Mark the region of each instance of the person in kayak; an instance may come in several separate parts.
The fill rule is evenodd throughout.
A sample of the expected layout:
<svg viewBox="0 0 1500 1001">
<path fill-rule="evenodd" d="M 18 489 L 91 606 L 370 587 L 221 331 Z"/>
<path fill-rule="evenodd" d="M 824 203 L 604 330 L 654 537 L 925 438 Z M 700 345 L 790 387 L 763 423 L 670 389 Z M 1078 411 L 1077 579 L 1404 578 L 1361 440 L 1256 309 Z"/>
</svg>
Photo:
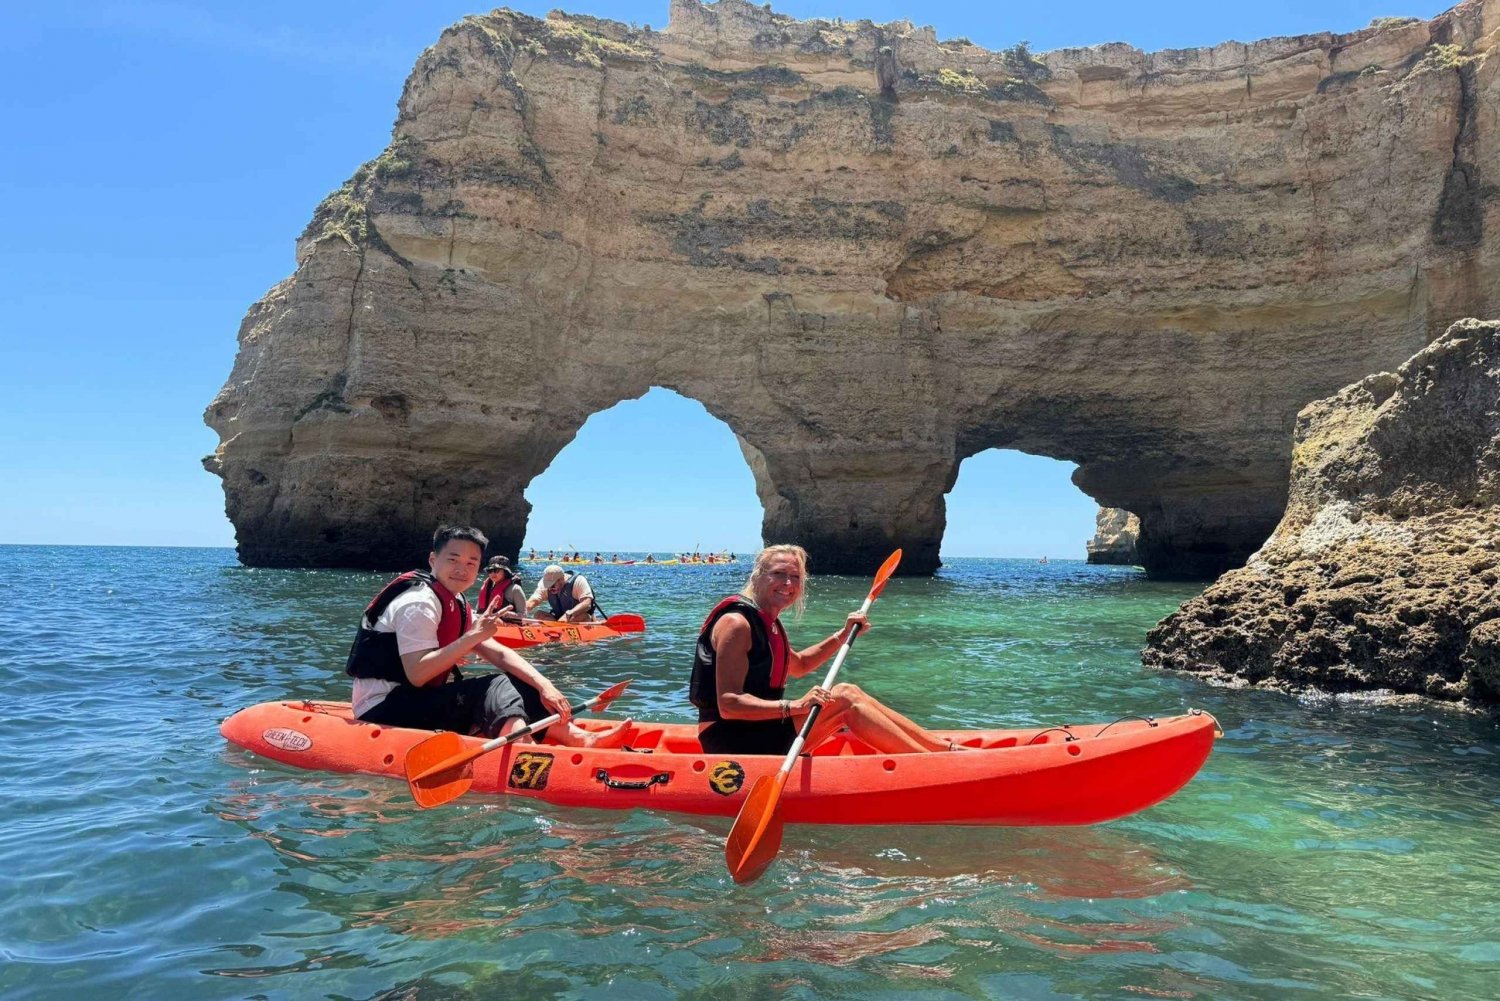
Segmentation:
<svg viewBox="0 0 1500 1001">
<path fill-rule="evenodd" d="M 488 609 L 495 598 L 500 597 L 501 614 L 505 621 L 514 623 L 523 621 L 526 604 L 525 592 L 520 585 L 521 576 L 505 556 L 494 556 L 486 565 L 484 571 L 484 581 L 481 585 L 476 606 L 481 610 Z"/>
<path fill-rule="evenodd" d="M 586 577 L 575 571 L 569 572 L 554 563 L 545 568 L 536 588 L 525 604 L 528 614 L 546 601 L 547 608 L 538 614 L 542 617 L 564 622 L 585 622 L 592 619 L 595 608 L 594 596 Z"/>
<path fill-rule="evenodd" d="M 569 746 L 618 747 L 635 732 L 631 720 L 604 731 L 586 731 L 572 723 L 567 699 L 523 657 L 491 639 L 503 620 L 495 602 L 474 617 L 463 594 L 476 581 L 487 540 L 483 533 L 471 527 L 442 526 L 434 533 L 428 571 L 410 571 L 389 582 L 365 610 L 345 668 L 353 680 L 352 710 L 357 719 L 383 725 L 499 736 L 557 712 L 565 725 L 550 729 L 556 742 Z M 478 655 L 501 672 L 464 679 L 457 664 L 471 654 Z"/>
<path fill-rule="evenodd" d="M 800 652 L 792 649 L 779 617 L 788 607 L 802 608 L 808 554 L 799 546 L 779 545 L 765 548 L 756 556 L 750 577 L 741 593 L 722 600 L 705 619 L 696 643 L 689 695 L 699 712 L 701 746 L 707 754 L 786 754 L 813 704 L 824 705 L 805 745 L 811 749 L 842 727 L 879 753 L 908 753 L 954 750 L 955 743 L 935 736 L 851 684 L 841 683 L 828 690 L 817 685 L 799 699 L 785 697 L 786 680 L 807 675 L 830 659 L 857 624 L 867 630 L 868 618 L 858 610 L 850 614 L 842 628 Z"/>
</svg>

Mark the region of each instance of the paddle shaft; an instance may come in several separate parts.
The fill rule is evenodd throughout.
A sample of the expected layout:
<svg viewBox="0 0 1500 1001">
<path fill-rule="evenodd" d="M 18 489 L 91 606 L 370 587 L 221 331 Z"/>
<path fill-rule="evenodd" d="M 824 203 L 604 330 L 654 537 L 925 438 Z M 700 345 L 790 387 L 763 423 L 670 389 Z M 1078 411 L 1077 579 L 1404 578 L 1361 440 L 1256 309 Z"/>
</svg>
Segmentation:
<svg viewBox="0 0 1500 1001">
<path fill-rule="evenodd" d="M 492 739 L 479 746 L 436 764 L 411 777 L 409 781 L 416 782 L 436 774 L 456 768 L 489 752 L 531 735 L 560 721 L 562 717 L 560 713 L 555 713 L 518 730 Z M 611 701 L 615 696 L 602 694 L 569 709 L 574 714 L 585 712 L 601 703 Z"/>
<path fill-rule="evenodd" d="M 816 703 L 811 708 L 790 749 L 780 768 L 780 773 L 789 773 L 822 709 L 822 703 Z M 862 627 L 857 622 L 852 629 L 849 636 L 840 647 L 831 666 L 824 679 L 821 688 L 830 689 Z M 859 609 L 861 614 L 867 613 L 874 599 L 868 596 Z"/>
</svg>

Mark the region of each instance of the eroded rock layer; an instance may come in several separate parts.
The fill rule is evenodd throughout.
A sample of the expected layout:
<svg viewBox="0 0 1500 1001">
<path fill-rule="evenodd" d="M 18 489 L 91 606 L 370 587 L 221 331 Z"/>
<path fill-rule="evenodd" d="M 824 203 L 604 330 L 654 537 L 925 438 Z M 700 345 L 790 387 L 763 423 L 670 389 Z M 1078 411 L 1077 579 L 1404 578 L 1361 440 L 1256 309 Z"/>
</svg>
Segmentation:
<svg viewBox="0 0 1500 1001">
<path fill-rule="evenodd" d="M 946 499 L 963 458 L 997 446 L 1077 461 L 1076 483 L 1097 501 L 1140 516 L 1139 560 L 1153 573 L 1209 575 L 1244 561 L 1274 527 L 1285 503 L 1290 432 L 1298 409 L 1369 373 L 1393 368 L 1460 316 L 1484 315 L 1497 305 L 1495 65 L 1489 55 L 1500 19 L 1484 2 L 1467 3 L 1429 22 L 1391 19 L 1363 30 L 1149 54 L 1119 44 L 1047 53 L 990 52 L 904 23 L 797 21 L 736 0 L 674 0 L 665 32 L 558 14 L 542 21 L 506 11 L 463 19 L 421 56 L 403 91 L 391 146 L 321 205 L 299 243 L 297 272 L 250 309 L 233 372 L 206 415 L 223 442 L 206 464 L 222 477 L 243 560 L 253 564 L 398 566 L 421 554 L 433 523 L 450 517 L 480 523 L 513 553 L 530 511 L 522 493 L 594 413 L 660 385 L 700 401 L 737 433 L 765 508 L 765 538 L 806 543 L 818 569 L 867 572 L 898 544 L 908 573 L 936 567 Z"/>
<path fill-rule="evenodd" d="M 1385 689 L 1450 700 L 1500 702 L 1500 374 L 1500 323 L 1463 320 L 1393 373 L 1376 374 L 1304 409 L 1298 420 L 1288 511 L 1270 540 L 1243 568 L 1230 572 L 1151 631 L 1143 658 L 1147 664 L 1249 681 L 1332 690 Z"/>
</svg>

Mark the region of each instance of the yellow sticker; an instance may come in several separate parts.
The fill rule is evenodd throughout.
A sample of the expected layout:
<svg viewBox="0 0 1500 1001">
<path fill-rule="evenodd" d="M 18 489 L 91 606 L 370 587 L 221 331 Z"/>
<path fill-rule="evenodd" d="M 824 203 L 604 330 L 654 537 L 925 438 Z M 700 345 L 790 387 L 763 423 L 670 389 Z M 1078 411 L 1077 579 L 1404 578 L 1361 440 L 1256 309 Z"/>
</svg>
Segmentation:
<svg viewBox="0 0 1500 1001">
<path fill-rule="evenodd" d="M 545 789 L 553 760 L 553 755 L 533 752 L 521 752 L 515 756 L 509 778 L 509 785 L 513 788 L 536 790 Z"/>
<path fill-rule="evenodd" d="M 743 767 L 736 761 L 728 760 L 717 763 L 710 772 L 708 781 L 711 789 L 717 793 L 727 796 L 731 795 L 740 790 L 744 783 L 745 775 Z"/>
</svg>

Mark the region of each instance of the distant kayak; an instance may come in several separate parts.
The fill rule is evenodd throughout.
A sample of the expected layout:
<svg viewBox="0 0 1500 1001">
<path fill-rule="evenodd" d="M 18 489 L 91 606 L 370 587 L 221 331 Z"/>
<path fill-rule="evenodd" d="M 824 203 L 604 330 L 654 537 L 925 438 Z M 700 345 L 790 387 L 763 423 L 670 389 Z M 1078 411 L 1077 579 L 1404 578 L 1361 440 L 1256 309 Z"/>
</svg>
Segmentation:
<svg viewBox="0 0 1500 1001">
<path fill-rule="evenodd" d="M 497 629 L 493 639 L 505 646 L 516 650 L 548 643 L 587 643 L 645 631 L 645 621 L 638 615 L 620 614 L 601 621 L 578 623 L 545 622 L 534 624 L 503 625 Z"/>
<path fill-rule="evenodd" d="M 928 754 L 881 755 L 845 734 L 835 735 L 796 762 L 782 800 L 782 816 L 791 823 L 1041 826 L 1093 824 L 1135 813 L 1165 799 L 1189 783 L 1208 757 L 1219 729 L 1212 715 L 1197 713 L 1149 720 L 1132 717 L 1112 723 L 1009 730 L 936 732 L 938 737 L 960 741 L 966 750 Z M 559 805 L 611 809 L 647 808 L 701 815 L 735 816 L 756 779 L 776 773 L 782 756 L 704 755 L 697 738 L 698 725 L 643 723 L 626 751 L 516 743 L 482 756 L 472 764 L 474 792 L 529 796 Z M 404 778 L 405 753 L 432 733 L 353 721 L 348 703 L 277 701 L 242 709 L 224 721 L 220 731 L 228 741 L 264 757 L 306 769 Z M 606 725 L 596 720 L 578 720 L 586 728 Z M 483 743 L 477 738 L 463 738 L 467 747 Z"/>
</svg>

